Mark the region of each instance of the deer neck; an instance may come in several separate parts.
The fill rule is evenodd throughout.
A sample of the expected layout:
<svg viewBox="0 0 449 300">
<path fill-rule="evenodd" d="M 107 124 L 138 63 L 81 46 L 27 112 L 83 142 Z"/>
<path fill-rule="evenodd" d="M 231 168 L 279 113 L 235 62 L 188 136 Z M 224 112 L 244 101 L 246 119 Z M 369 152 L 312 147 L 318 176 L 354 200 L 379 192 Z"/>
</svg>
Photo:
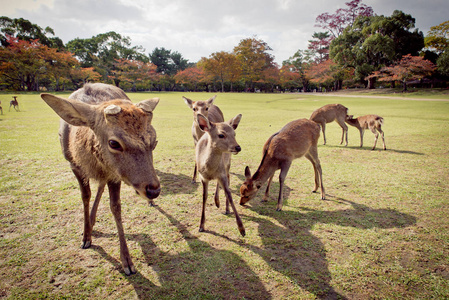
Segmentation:
<svg viewBox="0 0 449 300">
<path fill-rule="evenodd" d="M 263 185 L 275 172 L 278 168 L 277 169 L 277 164 L 270 159 L 266 158 L 261 162 L 261 163 L 258 169 L 254 174 L 252 178 L 255 185 Z"/>
</svg>

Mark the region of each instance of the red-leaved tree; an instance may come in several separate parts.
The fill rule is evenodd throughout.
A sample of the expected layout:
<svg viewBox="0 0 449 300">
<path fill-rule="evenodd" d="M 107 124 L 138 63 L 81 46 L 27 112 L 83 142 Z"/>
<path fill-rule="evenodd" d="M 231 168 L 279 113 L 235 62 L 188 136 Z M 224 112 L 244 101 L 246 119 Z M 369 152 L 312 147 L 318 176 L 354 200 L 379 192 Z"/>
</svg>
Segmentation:
<svg viewBox="0 0 449 300">
<path fill-rule="evenodd" d="M 433 63 L 419 56 L 413 56 L 409 54 L 404 56 L 397 64 L 390 66 L 385 67 L 380 70 L 375 72 L 367 77 L 366 79 L 374 78 L 378 78 L 379 81 L 398 81 L 402 83 L 403 87 L 403 91 L 407 91 L 407 81 L 421 79 L 432 74 L 435 71 L 436 67 Z"/>
</svg>

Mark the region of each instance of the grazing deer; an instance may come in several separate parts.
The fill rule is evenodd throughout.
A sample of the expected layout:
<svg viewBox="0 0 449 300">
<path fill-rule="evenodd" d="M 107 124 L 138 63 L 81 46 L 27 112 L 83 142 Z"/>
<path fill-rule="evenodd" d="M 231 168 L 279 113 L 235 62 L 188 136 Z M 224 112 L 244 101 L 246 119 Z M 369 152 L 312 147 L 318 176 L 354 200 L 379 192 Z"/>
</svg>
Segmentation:
<svg viewBox="0 0 449 300">
<path fill-rule="evenodd" d="M 197 114 L 197 122 L 200 129 L 205 132 L 196 145 L 196 163 L 203 187 L 203 199 L 201 219 L 199 231 L 204 232 L 205 214 L 206 202 L 208 195 L 208 185 L 211 180 L 217 179 L 218 183 L 224 190 L 226 198 L 226 209 L 228 212 L 228 204 L 230 204 L 235 215 L 238 228 L 242 236 L 245 236 L 245 230 L 242 222 L 233 202 L 231 192 L 229 186 L 230 177 L 229 172 L 230 168 L 231 154 L 236 154 L 240 152 L 241 148 L 238 144 L 235 138 L 235 129 L 237 128 L 242 116 L 241 113 L 226 123 L 222 122 L 215 123 L 208 120 L 204 115 Z M 218 199 L 216 196 L 215 200 L 217 208 L 219 206 Z"/>
<path fill-rule="evenodd" d="M 215 123 L 220 122 L 224 122 L 224 117 L 222 112 L 219 107 L 213 104 L 216 95 L 205 101 L 194 101 L 184 97 L 183 98 L 185 102 L 193 111 L 193 115 L 192 134 L 194 140 L 194 144 L 196 148 L 197 143 L 204 133 L 199 127 L 197 120 L 197 115 L 201 114 L 206 117 L 210 121 Z M 197 167 L 195 163 L 194 173 L 192 179 L 192 183 L 196 182 L 197 171 Z"/>
<path fill-rule="evenodd" d="M 246 180 L 240 188 L 241 199 L 239 204 L 243 205 L 256 196 L 258 191 L 264 183 L 268 180 L 266 191 L 262 201 L 268 201 L 269 195 L 270 185 L 276 171 L 280 169 L 279 181 L 280 183 L 278 201 L 276 209 L 278 212 L 282 210 L 284 182 L 292 162 L 295 159 L 304 156 L 312 163 L 315 175 L 315 187 L 313 191 L 315 193 L 320 185 L 321 189 L 321 199 L 325 200 L 325 193 L 322 180 L 322 171 L 318 154 L 317 145 L 320 134 L 320 127 L 315 123 L 306 119 L 300 119 L 291 122 L 284 126 L 281 130 L 270 137 L 264 145 L 263 150 L 263 157 L 258 169 L 252 176 L 248 165 L 245 169 L 245 174 Z"/>
<path fill-rule="evenodd" d="M 342 129 L 342 134 L 341 145 L 343 142 L 346 133 L 345 146 L 347 146 L 348 142 L 348 128 L 345 122 L 346 117 L 348 109 L 344 106 L 340 104 L 328 104 L 314 111 L 309 119 L 320 125 L 323 133 L 324 145 L 326 144 L 326 138 L 325 133 L 326 123 L 329 123 L 335 121 L 339 124 Z"/>
<path fill-rule="evenodd" d="M 120 190 L 122 181 L 134 188 L 138 194 L 150 202 L 160 194 L 160 184 L 153 165 L 153 157 L 152 153 L 157 143 L 155 130 L 151 124 L 154 109 L 158 103 L 158 98 L 142 101 L 134 105 L 122 90 L 114 86 L 99 83 L 89 84 L 71 94 L 67 100 L 50 94 L 41 94 L 42 99 L 62 118 L 59 132 L 61 145 L 64 156 L 70 163 L 73 172 L 79 183 L 84 209 L 84 231 L 82 249 L 89 248 L 92 242 L 92 230 L 95 223 L 97 208 L 106 184 L 108 185 L 110 201 L 110 207 L 116 223 L 120 244 L 120 257 L 126 276 L 136 272 L 127 245 L 122 224 Z M 97 194 L 89 215 L 89 206 L 91 191 L 89 183 L 90 178 L 96 180 L 99 184 Z"/>
<path fill-rule="evenodd" d="M 11 100 L 10 103 L 9 112 L 11 108 L 11 105 L 16 111 L 20 111 L 19 106 L 17 99 L 17 96 L 13 96 L 14 100 Z"/>
<path fill-rule="evenodd" d="M 386 150 L 386 147 L 384 137 L 384 133 L 381 128 L 383 124 L 383 118 L 377 115 L 367 115 L 358 117 L 354 119 L 352 115 L 348 115 L 346 119 L 346 123 L 357 128 L 360 133 L 360 138 L 361 140 L 360 147 L 363 147 L 363 138 L 365 129 L 371 130 L 375 136 L 375 141 L 372 150 L 374 150 L 376 146 L 379 134 L 380 133 L 382 138 L 383 144 L 383 149 Z"/>
</svg>

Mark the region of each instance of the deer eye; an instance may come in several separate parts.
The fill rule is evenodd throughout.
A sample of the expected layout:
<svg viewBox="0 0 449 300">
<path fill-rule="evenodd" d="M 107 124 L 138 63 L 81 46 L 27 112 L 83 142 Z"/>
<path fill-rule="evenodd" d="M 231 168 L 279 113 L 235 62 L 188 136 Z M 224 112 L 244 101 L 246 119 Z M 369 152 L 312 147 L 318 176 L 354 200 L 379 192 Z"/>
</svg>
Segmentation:
<svg viewBox="0 0 449 300">
<path fill-rule="evenodd" d="M 195 111 L 199 110 L 197 108 L 193 108 L 193 111 L 197 112 Z"/>
<path fill-rule="evenodd" d="M 225 135 L 221 134 L 220 134 L 217 136 L 221 139 L 225 138 Z"/>
<path fill-rule="evenodd" d="M 117 151 L 123 151 L 123 149 L 119 142 L 118 142 L 114 140 L 109 140 L 108 143 L 110 148 Z"/>
<path fill-rule="evenodd" d="M 207 112 L 209 108 L 207 106 L 206 110 Z"/>
</svg>

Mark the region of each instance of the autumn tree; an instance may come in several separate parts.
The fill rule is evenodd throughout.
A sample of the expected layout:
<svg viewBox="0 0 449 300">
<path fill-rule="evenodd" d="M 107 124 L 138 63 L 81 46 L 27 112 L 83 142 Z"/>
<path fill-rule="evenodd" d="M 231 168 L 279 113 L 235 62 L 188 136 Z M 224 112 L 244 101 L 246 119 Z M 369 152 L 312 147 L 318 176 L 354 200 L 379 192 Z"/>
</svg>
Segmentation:
<svg viewBox="0 0 449 300">
<path fill-rule="evenodd" d="M 309 43 L 308 49 L 314 54 L 315 60 L 316 63 L 320 63 L 325 61 L 329 59 L 329 46 L 332 39 L 332 38 L 328 32 L 315 32 L 312 36 L 313 39 L 308 41 Z"/>
<path fill-rule="evenodd" d="M 146 82 L 148 86 L 149 85 L 157 80 L 158 76 L 156 72 L 156 66 L 153 64 L 135 60 L 117 59 L 115 63 L 114 69 L 109 77 L 111 79 L 115 82 L 123 83 L 129 85 L 133 91 L 137 91 L 137 84 Z M 125 86 L 123 88 L 127 88 Z"/>
<path fill-rule="evenodd" d="M 187 88 L 189 90 L 197 91 L 198 89 L 198 85 L 205 82 L 204 81 L 205 75 L 202 69 L 195 67 L 191 67 L 184 70 L 178 72 L 174 77 L 177 83 L 181 84 Z"/>
<path fill-rule="evenodd" d="M 391 66 L 384 67 L 378 71 L 376 71 L 368 77 L 373 77 L 378 78 L 379 81 L 399 81 L 402 83 L 404 92 L 407 91 L 407 81 L 421 79 L 432 74 L 435 71 L 436 67 L 433 63 L 427 60 L 420 56 L 413 56 L 409 54 L 402 57 L 402 58 L 398 63 Z"/>
<path fill-rule="evenodd" d="M 316 27 L 320 27 L 326 30 L 330 33 L 331 40 L 340 36 L 347 27 L 351 27 L 355 21 L 358 16 L 373 16 L 374 11 L 371 7 L 361 3 L 361 0 L 353 0 L 344 4 L 348 7 L 346 8 L 341 8 L 337 10 L 334 14 L 324 13 L 317 16 L 316 21 Z"/>
<path fill-rule="evenodd" d="M 234 53 L 241 67 L 241 74 L 247 90 L 253 90 L 254 86 L 254 82 L 260 79 L 263 71 L 274 66 L 274 57 L 267 52 L 272 50 L 267 43 L 262 40 L 253 37 L 241 40 L 239 44 L 234 49 Z"/>
<path fill-rule="evenodd" d="M 238 63 L 236 55 L 224 51 L 212 53 L 208 58 L 204 58 L 199 61 L 197 65 L 202 69 L 203 69 L 206 74 L 215 78 L 221 83 L 221 91 L 224 92 L 225 90 L 225 82 L 231 82 L 231 92 L 232 90 L 232 83 L 239 77 L 240 71 L 240 67 Z"/>
</svg>

